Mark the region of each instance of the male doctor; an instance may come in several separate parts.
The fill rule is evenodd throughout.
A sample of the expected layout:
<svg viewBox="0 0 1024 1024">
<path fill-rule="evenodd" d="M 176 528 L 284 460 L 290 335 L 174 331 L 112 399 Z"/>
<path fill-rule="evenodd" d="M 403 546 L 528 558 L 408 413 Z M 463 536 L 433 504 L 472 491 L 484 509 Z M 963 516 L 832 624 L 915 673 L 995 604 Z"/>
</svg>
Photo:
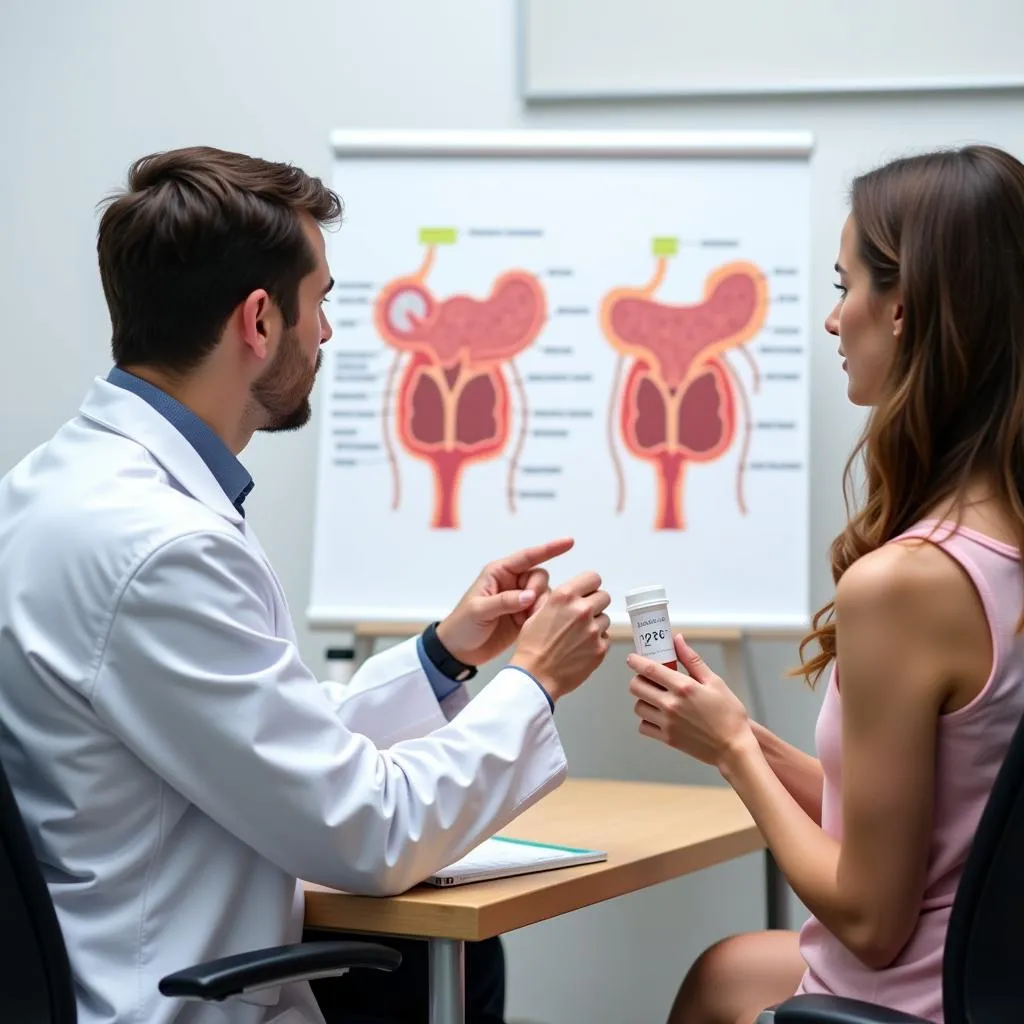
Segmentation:
<svg viewBox="0 0 1024 1024">
<path fill-rule="evenodd" d="M 321 346 L 332 334 L 321 305 L 332 285 L 320 227 L 340 217 L 340 200 L 319 181 L 292 167 L 201 147 L 145 158 L 132 166 L 127 189 L 103 211 L 98 240 L 100 274 L 111 318 L 114 370 L 93 384 L 77 415 L 0 480 L 0 751 L 55 902 L 74 973 L 79 1024 L 318 1024 L 323 1018 L 307 984 L 290 984 L 222 1005 L 177 1002 L 159 995 L 158 979 L 185 966 L 245 950 L 297 941 L 302 935 L 302 879 L 373 895 L 403 891 L 491 834 L 559 784 L 567 768 L 552 716 L 554 704 L 588 677 L 607 653 L 608 596 L 589 572 L 549 591 L 543 563 L 571 542 L 545 544 L 489 565 L 448 618 L 421 636 L 379 654 L 361 667 L 339 707 L 301 661 L 283 591 L 245 519 L 244 500 L 254 484 L 236 457 L 257 430 L 287 430 L 305 424 Z M 511 663 L 471 702 L 459 680 L 515 642 Z"/>
</svg>

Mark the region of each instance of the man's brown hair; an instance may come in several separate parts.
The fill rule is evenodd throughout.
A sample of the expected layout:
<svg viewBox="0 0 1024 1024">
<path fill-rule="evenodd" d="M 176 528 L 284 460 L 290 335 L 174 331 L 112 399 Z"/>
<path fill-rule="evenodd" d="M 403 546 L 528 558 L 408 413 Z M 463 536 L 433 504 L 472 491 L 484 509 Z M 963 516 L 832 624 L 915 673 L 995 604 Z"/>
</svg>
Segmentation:
<svg viewBox="0 0 1024 1024">
<path fill-rule="evenodd" d="M 298 283 L 315 268 L 314 256 L 299 217 L 305 213 L 322 225 L 341 220 L 342 202 L 321 180 L 289 165 L 207 147 L 193 147 L 145 156 L 131 165 L 126 189 L 109 199 L 100 221 L 97 246 L 101 279 L 112 323 L 112 355 L 118 365 L 146 364 L 180 375 L 196 368 L 215 346 L 231 313 L 253 290 L 264 288 L 278 306 L 288 327 L 298 321 Z"/>
</svg>

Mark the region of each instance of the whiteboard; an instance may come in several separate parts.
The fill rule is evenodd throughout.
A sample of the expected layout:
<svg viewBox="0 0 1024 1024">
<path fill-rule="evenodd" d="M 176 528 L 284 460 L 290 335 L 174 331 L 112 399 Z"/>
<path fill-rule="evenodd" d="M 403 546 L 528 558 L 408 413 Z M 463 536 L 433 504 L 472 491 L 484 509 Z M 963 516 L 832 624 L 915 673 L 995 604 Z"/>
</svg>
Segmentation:
<svg viewBox="0 0 1024 1024">
<path fill-rule="evenodd" d="M 845 0 L 734 0 L 728 3 L 667 2 L 663 0 L 519 0 L 520 89 L 527 100 L 736 94 L 1016 88 L 1024 86 L 1024 4 L 1019 0 Z"/>
<path fill-rule="evenodd" d="M 343 227 L 328 234 L 328 257 L 336 284 L 327 309 L 333 329 L 318 382 L 319 427 L 310 624 L 325 627 L 377 622 L 426 623 L 447 613 L 488 560 L 550 538 L 573 536 L 577 545 L 550 567 L 554 583 L 593 567 L 613 597 L 612 621 L 625 625 L 624 591 L 653 581 L 667 586 L 673 619 L 693 627 L 803 628 L 808 620 L 808 368 L 809 136 L 802 133 L 610 133 L 544 131 L 500 133 L 337 132 L 332 183 L 346 205 Z"/>
</svg>

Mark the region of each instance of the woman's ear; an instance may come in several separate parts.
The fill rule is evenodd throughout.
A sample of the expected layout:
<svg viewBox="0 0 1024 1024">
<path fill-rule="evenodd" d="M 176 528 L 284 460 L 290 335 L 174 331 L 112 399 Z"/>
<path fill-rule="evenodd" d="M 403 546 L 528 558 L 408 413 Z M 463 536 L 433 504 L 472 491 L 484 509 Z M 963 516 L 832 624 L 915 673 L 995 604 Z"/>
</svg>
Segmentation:
<svg viewBox="0 0 1024 1024">
<path fill-rule="evenodd" d="M 898 340 L 902 338 L 904 311 L 904 307 L 901 296 L 897 293 L 893 307 L 893 335 Z"/>
</svg>

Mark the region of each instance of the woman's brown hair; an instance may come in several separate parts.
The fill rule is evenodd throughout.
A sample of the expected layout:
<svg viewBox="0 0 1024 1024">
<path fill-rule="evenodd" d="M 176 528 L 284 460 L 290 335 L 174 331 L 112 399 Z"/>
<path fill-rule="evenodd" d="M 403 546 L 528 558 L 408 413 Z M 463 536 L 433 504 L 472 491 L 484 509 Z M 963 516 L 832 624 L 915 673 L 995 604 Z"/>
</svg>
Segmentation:
<svg viewBox="0 0 1024 1024">
<path fill-rule="evenodd" d="M 898 159 L 853 180 L 850 210 L 859 241 L 859 254 L 870 273 L 873 291 L 882 297 L 898 287 L 904 325 L 887 384 L 844 470 L 844 492 L 849 521 L 831 545 L 831 569 L 835 584 L 857 559 L 876 549 L 928 515 L 940 502 L 953 499 L 959 509 L 970 481 L 983 476 L 1015 520 L 1019 547 L 1024 546 L 1024 165 L 1008 153 L 983 145 Z M 812 685 L 836 655 L 834 601 L 815 613 L 811 631 L 800 644 L 801 668 L 795 671 Z M 853 515 L 852 469 L 857 458 L 863 459 L 866 489 L 863 505 Z M 805 661 L 804 648 L 817 640 L 821 652 Z"/>
</svg>

